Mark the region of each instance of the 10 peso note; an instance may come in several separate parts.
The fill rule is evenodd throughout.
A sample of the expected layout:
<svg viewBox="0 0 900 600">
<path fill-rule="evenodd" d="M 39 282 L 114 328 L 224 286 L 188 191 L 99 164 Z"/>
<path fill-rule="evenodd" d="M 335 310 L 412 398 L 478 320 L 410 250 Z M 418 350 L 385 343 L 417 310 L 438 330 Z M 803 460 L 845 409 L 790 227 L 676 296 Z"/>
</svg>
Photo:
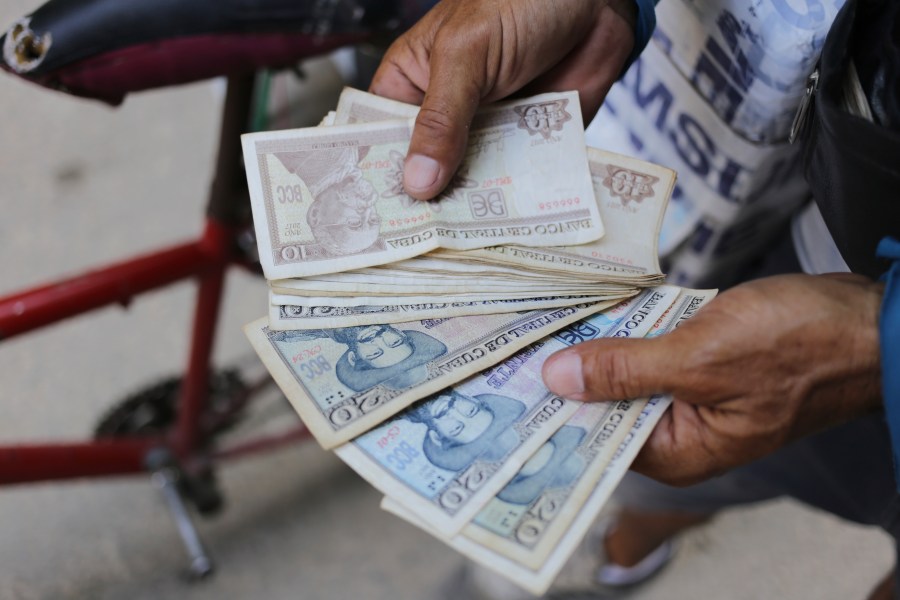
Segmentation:
<svg viewBox="0 0 900 600">
<path fill-rule="evenodd" d="M 565 246 L 537 248 L 498 244 L 486 249 L 461 253 L 442 253 L 457 259 L 479 259 L 491 264 L 508 264 L 535 271 L 563 271 L 569 274 L 580 274 L 601 280 L 608 278 L 619 280 L 638 279 L 652 284 L 662 282 L 663 276 L 658 260 L 658 240 L 664 212 L 675 185 L 676 174 L 673 170 L 642 160 L 593 148 L 586 148 L 594 192 L 606 233 L 599 241 L 587 243 L 565 240 Z M 341 95 L 334 119 L 335 124 L 358 123 L 415 117 L 420 108 L 346 87 Z"/>
<path fill-rule="evenodd" d="M 406 195 L 402 187 L 402 169 L 414 122 L 410 119 L 248 134 L 241 136 L 260 258 L 267 280 L 318 275 L 395 262 L 441 247 L 460 250 L 515 243 L 527 246 L 546 246 L 597 241 L 605 233 L 593 196 L 585 149 L 583 124 L 576 92 L 542 95 L 495 105 L 481 111 L 470 133 L 468 149 L 462 165 L 447 190 L 431 202 L 419 202 Z"/>
</svg>

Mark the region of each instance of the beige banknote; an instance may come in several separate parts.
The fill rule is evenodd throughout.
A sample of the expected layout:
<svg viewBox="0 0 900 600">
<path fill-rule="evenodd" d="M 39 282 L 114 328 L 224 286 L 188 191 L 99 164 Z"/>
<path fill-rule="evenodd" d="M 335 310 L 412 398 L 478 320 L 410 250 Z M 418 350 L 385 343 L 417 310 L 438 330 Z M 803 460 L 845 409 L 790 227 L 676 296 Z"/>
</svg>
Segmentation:
<svg viewBox="0 0 900 600">
<path fill-rule="evenodd" d="M 425 289 L 436 292 L 471 291 L 496 289 L 501 290 L 531 289 L 538 286 L 542 287 L 572 285 L 587 286 L 596 283 L 582 278 L 548 277 L 515 277 L 500 275 L 473 274 L 468 276 L 462 271 L 452 277 L 448 274 L 419 274 L 395 273 L 385 270 L 377 273 L 354 271 L 309 277 L 274 280 L 270 282 L 272 288 L 291 290 L 302 292 L 342 292 L 363 293 L 386 292 L 391 293 L 419 291 Z M 609 282 L 596 282 L 601 285 L 609 286 Z"/>
<path fill-rule="evenodd" d="M 656 284 L 664 278 L 658 259 L 658 239 L 664 213 L 675 184 L 675 172 L 648 162 L 588 147 L 588 158 L 594 191 L 606 229 L 606 234 L 601 240 L 585 244 L 560 247 L 540 248 L 516 246 L 501 246 L 455 254 L 455 258 L 478 257 L 492 264 L 514 265 L 533 271 L 549 270 L 588 274 L 598 278 Z"/>
<path fill-rule="evenodd" d="M 437 257 L 432 252 L 420 257 L 367 269 L 358 270 L 357 272 L 389 273 L 396 277 L 404 276 L 409 277 L 432 276 L 436 275 L 457 277 L 474 276 L 485 276 L 515 280 L 525 280 L 532 281 L 539 280 L 548 282 L 569 281 L 576 278 L 594 280 L 593 276 L 575 273 L 561 272 L 543 272 L 523 269 L 518 267 L 494 263 L 475 263 L 468 261 L 453 260 Z"/>
<path fill-rule="evenodd" d="M 379 96 L 357 89 L 346 87 L 341 92 L 331 125 L 341 125 L 359 123 L 367 123 L 391 120 L 399 118 L 416 118 L 420 107 Z"/>
<path fill-rule="evenodd" d="M 411 279 L 405 282 L 391 281 L 381 281 L 375 276 L 361 275 L 358 280 L 319 277 L 304 279 L 278 280 L 271 282 L 270 289 L 277 294 L 315 297 L 368 296 L 439 295 L 494 294 L 496 298 L 503 298 L 505 293 L 509 294 L 550 291 L 559 294 L 589 294 L 595 291 L 609 291 L 623 287 L 606 282 L 596 282 L 577 280 L 550 282 L 539 280 L 508 280 L 486 277 L 459 278 L 455 281 L 445 277 Z M 352 275 L 350 273 L 334 275 Z"/>
<path fill-rule="evenodd" d="M 449 537 L 460 531 L 523 466 L 527 461 L 579 407 L 580 403 L 563 400 L 547 390 L 541 380 L 541 368 L 546 358 L 577 339 L 591 339 L 604 336 L 643 336 L 678 296 L 679 288 L 665 286 L 650 289 L 613 310 L 594 315 L 525 349 L 491 369 L 468 379 L 409 408 L 390 421 L 336 449 L 335 453 L 374 486 L 429 523 L 432 528 Z"/>
<path fill-rule="evenodd" d="M 500 295 L 493 293 L 468 293 L 462 294 L 452 293 L 436 295 L 420 291 L 420 296 L 399 296 L 383 295 L 362 296 L 351 293 L 336 293 L 327 298 L 328 305 L 338 307 L 347 307 L 363 305 L 383 305 L 422 304 L 432 302 L 464 302 L 531 299 L 554 298 L 563 295 L 582 296 L 586 298 L 614 298 L 633 295 L 639 288 L 625 288 L 618 286 L 612 289 L 593 288 L 586 290 L 576 290 L 568 291 L 568 288 L 538 289 L 515 292 L 507 291 Z M 309 296 L 284 294 L 272 289 L 271 302 L 278 304 L 304 306 L 320 306 L 324 299 L 314 294 Z"/>
<path fill-rule="evenodd" d="M 421 320 L 410 322 L 296 331 L 277 331 L 269 328 L 267 316 L 245 326 L 244 331 L 260 358 L 319 443 L 327 449 L 347 441 L 381 423 L 413 402 L 485 369 L 548 334 L 605 308 L 603 302 L 529 312 Z"/>
<path fill-rule="evenodd" d="M 260 258 L 266 278 L 302 277 L 384 264 L 422 254 L 439 247 L 461 250 L 514 243 L 530 246 L 544 246 L 595 241 L 603 235 L 603 226 L 593 195 L 584 147 L 584 132 L 576 93 L 560 93 L 537 96 L 487 107 L 473 124 L 463 164 L 446 192 L 430 202 L 417 202 L 406 195 L 402 187 L 402 168 L 414 123 L 408 119 L 243 135 L 242 140 Z"/>
<path fill-rule="evenodd" d="M 553 296 L 546 298 L 528 298 L 516 300 L 507 299 L 503 300 L 452 302 L 430 302 L 419 304 L 379 305 L 355 305 L 346 307 L 324 306 L 270 305 L 269 326 L 271 330 L 296 330 L 399 323 L 414 320 L 431 320 L 456 317 L 551 309 L 585 303 L 604 303 L 608 307 L 634 294 L 623 294 L 621 298 L 573 296 Z"/>
<path fill-rule="evenodd" d="M 606 232 L 603 238 L 592 243 L 546 248 L 500 245 L 486 249 L 463 252 L 436 250 L 434 256 L 446 256 L 458 261 L 466 259 L 517 266 L 532 272 L 552 271 L 618 280 L 635 280 L 650 285 L 658 284 L 663 278 L 658 259 L 658 239 L 664 213 L 675 184 L 676 174 L 673 170 L 631 157 L 588 147 L 588 158 L 594 192 Z M 419 108 L 347 87 L 341 96 L 335 117 L 335 123 L 367 122 L 403 117 L 415 117 Z"/>
</svg>

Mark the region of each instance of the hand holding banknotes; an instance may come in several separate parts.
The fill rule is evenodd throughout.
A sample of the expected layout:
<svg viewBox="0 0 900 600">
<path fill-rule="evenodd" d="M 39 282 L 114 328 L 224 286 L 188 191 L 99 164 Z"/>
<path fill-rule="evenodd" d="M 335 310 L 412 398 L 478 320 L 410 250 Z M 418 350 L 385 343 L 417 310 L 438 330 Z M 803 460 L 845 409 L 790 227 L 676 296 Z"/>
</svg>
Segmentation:
<svg viewBox="0 0 900 600">
<path fill-rule="evenodd" d="M 740 285 L 718 296 L 698 316 L 667 335 L 652 339 L 602 339 L 579 344 L 555 354 L 544 364 L 543 375 L 549 390 L 576 400 L 608 400 L 668 393 L 674 396 L 672 408 L 655 428 L 634 465 L 635 470 L 667 483 L 682 485 L 697 482 L 770 453 L 798 437 L 836 425 L 877 409 L 881 402 L 877 320 L 883 287 L 862 276 L 846 274 L 819 275 L 789 275 L 765 278 Z"/>
<path fill-rule="evenodd" d="M 473 116 L 479 104 L 499 100 L 526 88 L 531 95 L 545 91 L 576 90 L 580 93 L 581 109 L 587 122 L 593 117 L 631 52 L 634 41 L 633 28 L 635 6 L 633 0 L 572 0 L 550 3 L 539 0 L 444 0 L 391 46 L 373 80 L 371 91 L 379 95 L 421 106 L 404 168 L 404 191 L 418 199 L 431 199 L 444 189 L 462 161 Z"/>
</svg>

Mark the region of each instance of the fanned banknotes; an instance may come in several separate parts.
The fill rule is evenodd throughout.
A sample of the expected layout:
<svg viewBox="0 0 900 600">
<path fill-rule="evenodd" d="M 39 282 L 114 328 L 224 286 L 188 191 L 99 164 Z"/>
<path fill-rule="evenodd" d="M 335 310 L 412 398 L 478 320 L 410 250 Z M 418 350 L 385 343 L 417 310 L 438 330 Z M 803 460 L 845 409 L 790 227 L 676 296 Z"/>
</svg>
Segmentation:
<svg viewBox="0 0 900 600">
<path fill-rule="evenodd" d="M 569 92 L 542 95 L 494 105 L 480 111 L 471 129 L 466 157 L 454 180 L 442 195 L 430 202 L 415 202 L 402 189 L 402 169 L 412 130 L 412 119 L 246 134 L 242 140 L 261 264 L 267 279 L 324 274 L 382 264 L 416 256 L 439 247 L 461 250 L 514 243 L 537 247 L 599 240 L 604 230 L 595 202 L 584 147 L 584 132 L 577 94 Z"/>
<path fill-rule="evenodd" d="M 584 319 L 570 329 L 522 349 L 499 367 L 470 378 L 409 408 L 389 421 L 337 449 L 335 453 L 374 486 L 426 521 L 431 528 L 448 537 L 459 532 L 568 418 L 578 410 L 580 403 L 562 399 L 548 391 L 541 379 L 541 365 L 549 355 L 565 347 L 573 338 L 588 339 L 604 336 L 643 336 L 674 302 L 680 290 L 670 285 L 651 289 L 611 310 Z"/>
<path fill-rule="evenodd" d="M 648 399 L 582 405 L 529 460 L 495 497 L 455 536 L 447 536 L 395 498 L 385 497 L 382 507 L 440 538 L 459 551 L 537 595 L 546 592 L 605 504 L 670 402 L 668 397 L 659 396 Z M 683 290 L 671 308 L 655 323 L 648 337 L 672 330 L 715 296 L 714 290 Z"/>
<path fill-rule="evenodd" d="M 422 318 L 432 318 L 436 306 L 453 306 L 446 317 L 520 310 L 516 307 L 540 308 L 628 297 L 640 288 L 659 283 L 663 277 L 658 264 L 656 243 L 663 213 L 676 177 L 671 170 L 623 156 L 588 148 L 587 153 L 594 196 L 602 222 L 610 224 L 601 240 L 579 245 L 538 248 L 505 244 L 480 250 L 462 251 L 438 249 L 426 255 L 374 267 L 299 279 L 283 279 L 270 282 L 270 325 L 277 330 L 316 328 L 318 320 L 330 327 L 372 322 L 380 313 L 390 322 L 396 322 L 414 306 L 424 310 Z M 415 117 L 418 108 L 348 88 L 343 92 L 333 120 L 339 124 L 360 124 L 375 120 Z"/>
<path fill-rule="evenodd" d="M 509 265 L 522 267 L 533 273 L 545 272 L 564 273 L 568 276 L 586 275 L 595 279 L 611 278 L 619 282 L 632 276 L 648 285 L 661 282 L 663 277 L 659 266 L 657 244 L 664 211 L 674 187 L 676 176 L 674 171 L 648 162 L 594 148 L 586 148 L 595 197 L 607 233 L 597 242 L 548 248 L 533 248 L 497 245 L 480 251 L 456 252 L 437 250 L 431 255 L 496 265 Z M 341 95 L 333 121 L 338 124 L 367 122 L 401 118 L 414 118 L 418 112 L 418 107 L 391 100 L 347 87 Z"/>
<path fill-rule="evenodd" d="M 607 235 L 595 242 L 549 248 L 534 248 L 498 245 L 482 250 L 464 252 L 436 251 L 432 255 L 487 263 L 519 266 L 534 271 L 564 272 L 569 275 L 584 274 L 597 278 L 611 277 L 618 281 L 634 278 L 648 285 L 661 282 L 663 277 L 658 261 L 657 241 L 665 208 L 674 187 L 676 175 L 671 169 L 626 156 L 593 148 L 586 148 L 594 192 Z M 417 116 L 418 107 L 383 98 L 347 87 L 341 95 L 334 119 L 336 124 L 369 122 L 403 117 L 410 118 Z"/>
<path fill-rule="evenodd" d="M 603 302 L 536 311 L 424 320 L 395 324 L 380 324 L 297 331 L 277 331 L 270 329 L 265 317 L 247 325 L 244 332 L 265 365 L 315 438 L 326 450 L 347 441 L 382 422 L 412 403 L 498 362 L 523 347 L 563 327 L 609 306 Z"/>
<path fill-rule="evenodd" d="M 402 168 L 417 108 L 348 88 L 319 128 L 246 135 L 243 140 L 260 259 L 270 284 L 269 315 L 244 327 L 251 343 L 312 434 L 385 495 L 384 507 L 439 537 L 458 550 L 539 594 L 547 589 L 619 481 L 667 405 L 665 397 L 585 405 L 552 395 L 541 382 L 544 359 L 565 346 L 604 336 L 645 336 L 672 329 L 714 295 L 664 285 L 656 250 L 660 225 L 676 176 L 670 169 L 585 146 L 576 94 L 546 94 L 485 107 L 475 115 L 464 164 L 445 193 L 431 202 L 414 201 L 402 191 Z"/>
</svg>

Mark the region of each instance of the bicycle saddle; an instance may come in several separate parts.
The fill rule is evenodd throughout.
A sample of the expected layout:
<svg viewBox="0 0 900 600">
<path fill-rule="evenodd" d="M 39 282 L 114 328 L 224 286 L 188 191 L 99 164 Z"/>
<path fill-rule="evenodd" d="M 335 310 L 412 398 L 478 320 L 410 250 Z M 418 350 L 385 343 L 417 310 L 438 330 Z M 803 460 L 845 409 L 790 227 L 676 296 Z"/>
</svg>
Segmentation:
<svg viewBox="0 0 900 600">
<path fill-rule="evenodd" d="M 119 104 L 129 92 L 183 83 L 265 67 L 278 68 L 295 64 L 301 59 L 361 40 L 383 28 L 398 28 L 402 17 L 415 18 L 415 2 L 404 0 L 49 0 L 29 15 L 17 20 L 0 39 L 3 51 L 0 67 L 38 84 L 75 95 Z"/>
</svg>

